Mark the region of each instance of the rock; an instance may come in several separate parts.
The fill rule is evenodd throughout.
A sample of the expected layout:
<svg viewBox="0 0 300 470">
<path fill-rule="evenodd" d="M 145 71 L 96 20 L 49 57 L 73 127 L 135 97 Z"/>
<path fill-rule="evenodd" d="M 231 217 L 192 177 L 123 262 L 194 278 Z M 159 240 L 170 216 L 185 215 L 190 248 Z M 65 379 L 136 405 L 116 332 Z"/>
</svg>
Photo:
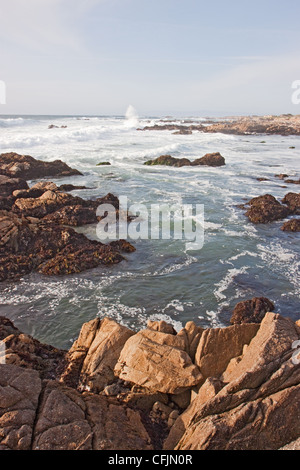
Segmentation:
<svg viewBox="0 0 300 470">
<path fill-rule="evenodd" d="M 195 363 L 199 368 L 202 375 L 202 381 L 209 377 L 219 377 L 226 369 L 231 359 L 242 354 L 244 346 L 249 344 L 258 331 L 259 326 L 255 324 L 244 324 L 242 325 L 234 325 L 230 327 L 224 328 L 208 329 L 203 332 L 195 356 Z"/>
<path fill-rule="evenodd" d="M 12 195 L 14 191 L 19 190 L 24 190 L 28 189 L 28 186 L 25 180 L 20 178 L 11 178 L 11 177 L 0 174 L 0 193 L 2 197 L 6 197 Z"/>
<path fill-rule="evenodd" d="M 300 184 L 300 177 L 298 180 L 288 179 L 285 180 L 285 183 L 292 184 Z"/>
<path fill-rule="evenodd" d="M 283 219 L 289 215 L 290 211 L 286 206 L 281 204 L 270 194 L 267 194 L 262 196 L 256 197 L 249 201 L 250 209 L 247 210 L 246 215 L 250 220 L 251 222 L 256 224 L 261 223 L 266 223 L 277 220 Z"/>
<path fill-rule="evenodd" d="M 223 450 L 277 449 L 297 438 L 300 432 L 300 425 L 297 417 L 300 401 L 300 369 L 299 364 L 294 364 L 291 360 L 292 353 L 291 344 L 299 337 L 294 323 L 290 320 L 271 313 L 267 313 L 260 326 L 256 335 L 234 366 L 230 365 L 223 375 L 222 380 L 226 382 L 220 391 L 202 404 L 194 400 L 186 412 L 182 416 L 186 416 L 179 433 L 183 435 L 176 446 L 176 450 L 202 450 L 206 449 Z M 171 439 L 165 443 L 165 448 L 169 448 Z M 171 432 L 176 431 L 176 422 Z M 178 438 L 173 440 L 173 445 Z"/>
<path fill-rule="evenodd" d="M 201 375 L 197 367 L 193 365 L 191 359 L 184 350 L 184 341 L 177 336 L 172 335 L 146 329 L 139 332 L 128 340 L 123 348 L 115 368 L 115 373 L 121 378 L 144 387 L 148 388 L 153 391 L 158 391 L 163 393 L 178 394 L 194 386 L 201 381 Z"/>
<path fill-rule="evenodd" d="M 63 227 L 50 223 L 46 223 L 31 217 L 19 217 L 11 212 L 1 211 L 0 216 L 0 281 L 7 279 L 14 279 L 31 271 L 36 270 L 44 274 L 53 275 L 68 274 L 81 271 L 99 266 L 100 264 L 107 265 L 118 263 L 124 259 L 120 252 L 123 243 L 120 243 L 120 249 L 109 245 L 105 245 L 100 242 L 90 240 L 82 234 L 76 232 L 69 227 Z M 127 253 L 129 249 L 125 243 Z"/>
<path fill-rule="evenodd" d="M 36 371 L 22 368 L 12 365 L 5 364 L 5 365 L 0 364 L 0 450 L 31 450 L 31 442 L 40 393 L 42 387 L 39 375 Z"/>
<path fill-rule="evenodd" d="M 150 160 L 144 163 L 144 165 L 162 165 L 178 167 L 186 166 L 190 166 L 191 164 L 190 160 L 186 159 L 187 158 L 178 159 L 173 157 L 169 155 L 163 155 L 153 160 Z"/>
<path fill-rule="evenodd" d="M 299 232 L 300 230 L 300 219 L 292 219 L 283 224 L 283 225 L 281 228 L 282 231 L 293 232 Z"/>
<path fill-rule="evenodd" d="M 289 176 L 288 174 L 275 174 L 277 175 L 273 175 L 281 180 L 283 180 Z"/>
<path fill-rule="evenodd" d="M 108 318 L 104 318 L 99 324 L 92 343 L 89 348 L 83 363 L 79 380 L 82 387 L 96 393 L 101 391 L 115 380 L 114 368 L 119 358 L 122 349 L 129 338 L 134 335 L 134 332 L 123 326 Z"/>
<path fill-rule="evenodd" d="M 109 450 L 113 451 L 118 450 L 130 451 L 143 450 L 153 450 L 150 437 L 144 425 L 139 412 L 115 402 L 111 399 L 106 397 L 88 394 L 84 394 L 84 398 L 86 405 L 87 418 L 93 431 L 93 450 Z"/>
<path fill-rule="evenodd" d="M 258 298 L 254 298 L 251 300 L 242 301 L 237 304 L 234 309 L 230 322 L 231 324 L 254 323 L 260 323 L 264 317 L 266 313 L 274 311 L 275 307 L 273 303 L 269 299 L 262 297 Z"/>
<path fill-rule="evenodd" d="M 63 192 L 65 191 L 67 192 L 75 190 L 90 189 L 85 186 L 77 186 L 70 184 L 63 184 L 58 187 L 58 190 Z"/>
<path fill-rule="evenodd" d="M 186 323 L 185 327 L 178 333 L 178 336 L 182 337 L 184 339 L 185 345 L 185 350 L 191 358 L 193 362 L 194 360 L 196 351 L 201 337 L 203 332 L 204 332 L 204 329 L 196 325 L 194 322 L 191 321 Z"/>
<path fill-rule="evenodd" d="M 154 413 L 158 413 L 163 420 L 167 420 L 172 411 L 173 411 L 172 408 L 161 402 L 158 401 L 154 403 L 152 410 Z"/>
<path fill-rule="evenodd" d="M 185 409 L 189 406 L 191 399 L 191 390 L 187 390 L 181 394 L 173 395 L 171 397 L 172 402 L 176 404 L 179 408 L 184 409 Z"/>
<path fill-rule="evenodd" d="M 95 166 L 109 166 L 112 164 L 109 162 L 100 162 Z"/>
<path fill-rule="evenodd" d="M 154 403 L 158 401 L 166 405 L 167 405 L 169 400 L 168 395 L 158 392 L 153 392 L 147 388 L 141 387 L 134 385 L 131 391 L 121 393 L 121 398 L 123 403 L 127 404 L 130 408 L 138 409 L 144 412 L 149 412 L 152 410 Z"/>
<path fill-rule="evenodd" d="M 178 159 L 169 155 L 163 155 L 153 160 L 150 160 L 144 163 L 144 165 L 151 165 L 149 166 L 158 165 L 163 165 L 176 167 L 191 166 L 201 166 L 201 165 L 217 167 L 225 165 L 225 160 L 218 151 L 217 153 L 206 154 L 204 157 L 197 159 L 192 162 L 186 158 L 182 158 Z"/>
<path fill-rule="evenodd" d="M 13 152 L 9 153 L 4 153 L 0 155 L 0 174 L 14 178 L 18 178 L 20 177 L 26 180 L 41 178 L 52 176 L 59 177 L 64 176 L 82 175 L 79 171 L 71 168 L 65 163 L 60 160 L 56 160 L 52 162 L 46 162 L 34 159 L 33 157 L 26 155 L 22 155 Z"/>
<path fill-rule="evenodd" d="M 49 345 L 43 344 L 30 336 L 23 333 L 19 330 L 7 319 L 3 317 L 0 317 L 0 339 L 5 348 L 5 363 L 10 365 L 19 366 L 28 369 L 32 369 L 36 370 L 40 373 L 40 377 L 44 379 L 52 379 L 58 376 L 65 366 L 65 359 L 66 351 L 60 350 Z"/>
<path fill-rule="evenodd" d="M 176 332 L 171 324 L 169 324 L 164 321 L 153 321 L 149 320 L 147 323 L 147 328 L 152 330 L 156 331 L 173 335 L 176 335 Z"/>
<path fill-rule="evenodd" d="M 191 163 L 192 166 L 202 165 L 216 167 L 224 166 L 225 164 L 225 160 L 223 156 L 218 152 L 214 153 L 211 153 L 207 154 L 201 158 L 196 160 Z"/>
<path fill-rule="evenodd" d="M 211 399 L 215 397 L 222 387 L 220 380 L 208 378 L 205 382 L 200 388 L 196 398 L 184 412 L 178 416 L 174 423 L 172 423 L 172 428 L 167 438 L 164 443 L 163 450 L 173 450 L 177 445 L 180 440 L 188 427 L 190 422 L 194 415 L 196 415 L 198 409 Z"/>
<path fill-rule="evenodd" d="M 52 182 L 48 181 L 42 181 L 34 184 L 31 188 L 32 189 L 41 190 L 42 192 L 42 194 L 47 191 L 58 191 L 58 188 L 56 184 Z"/>
<path fill-rule="evenodd" d="M 287 205 L 288 208 L 291 214 L 298 215 L 300 215 L 300 193 L 290 193 L 286 194 L 282 201 L 283 204 Z"/>
</svg>

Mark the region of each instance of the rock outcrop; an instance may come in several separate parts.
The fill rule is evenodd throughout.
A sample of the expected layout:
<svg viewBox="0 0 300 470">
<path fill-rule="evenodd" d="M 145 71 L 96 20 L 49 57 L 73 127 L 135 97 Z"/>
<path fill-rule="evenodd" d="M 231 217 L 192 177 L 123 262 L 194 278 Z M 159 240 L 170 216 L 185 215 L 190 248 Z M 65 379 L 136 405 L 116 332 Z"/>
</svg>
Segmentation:
<svg viewBox="0 0 300 470">
<path fill-rule="evenodd" d="M 256 116 L 230 117 L 213 122 L 207 120 L 206 125 L 196 124 L 185 125 L 173 123 L 168 124 L 164 122 L 163 124 L 157 124 L 150 126 L 146 126 L 142 129 L 137 130 L 160 131 L 166 130 L 169 131 L 175 131 L 182 134 L 194 131 L 209 133 L 218 133 L 240 135 L 255 135 L 259 134 L 276 135 L 276 134 L 285 136 L 292 135 L 300 135 L 300 117 L 296 115 L 286 115 L 274 116 L 271 115 L 267 116 Z"/>
<path fill-rule="evenodd" d="M 300 437 L 300 321 L 296 322 L 268 311 L 260 323 L 236 324 L 226 328 L 204 329 L 189 321 L 179 333 L 164 322 L 149 322 L 148 327 L 136 333 L 107 318 L 92 320 L 83 325 L 78 338 L 68 352 L 44 345 L 22 333 L 7 319 L 0 317 L 0 338 L 3 342 L 0 370 L 0 449 L 37 450 L 147 450 L 155 449 L 175 450 L 263 450 L 295 448 Z"/>
<path fill-rule="evenodd" d="M 16 279 L 32 271 L 36 271 L 50 275 L 56 275 L 76 273 L 101 265 L 108 265 L 118 263 L 124 259 L 120 252 L 130 253 L 136 250 L 128 241 L 118 240 L 105 245 L 98 241 L 91 240 L 71 228 L 98 222 L 102 218 L 97 216 L 97 207 L 103 204 L 111 204 L 115 209 L 117 218 L 119 214 L 119 201 L 117 197 L 110 193 L 103 197 L 92 200 L 88 200 L 63 192 L 61 187 L 50 181 L 41 181 L 29 188 L 25 180 L 1 174 L 3 172 L 10 174 L 21 173 L 23 177 L 33 177 L 51 174 L 63 176 L 80 173 L 71 169 L 61 161 L 47 163 L 35 160 L 31 157 L 12 153 L 0 155 L 0 189 L 5 196 L 0 196 L 0 281 Z M 73 190 L 74 186 L 67 185 L 67 190 Z"/>
<path fill-rule="evenodd" d="M 223 156 L 218 152 L 214 153 L 211 153 L 193 161 L 186 158 L 182 158 L 178 159 L 169 155 L 163 155 L 153 160 L 150 160 L 144 163 L 144 165 L 152 166 L 157 165 L 161 165 L 177 167 L 190 166 L 206 166 L 219 167 L 225 165 L 225 160 Z"/>
<path fill-rule="evenodd" d="M 78 170 L 70 168 L 67 164 L 59 160 L 48 162 L 37 160 L 30 156 L 26 155 L 20 155 L 11 151 L 10 153 L 4 153 L 0 155 L 0 174 L 8 176 L 12 178 L 21 178 L 25 180 L 30 180 L 47 177 L 57 177 L 78 175 L 82 175 Z"/>
</svg>

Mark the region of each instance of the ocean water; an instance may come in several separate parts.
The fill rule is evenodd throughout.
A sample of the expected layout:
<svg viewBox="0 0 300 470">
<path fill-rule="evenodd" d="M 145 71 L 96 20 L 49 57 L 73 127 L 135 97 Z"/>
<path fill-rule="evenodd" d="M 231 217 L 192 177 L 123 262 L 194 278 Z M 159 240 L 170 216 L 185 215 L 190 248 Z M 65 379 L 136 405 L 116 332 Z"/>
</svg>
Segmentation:
<svg viewBox="0 0 300 470">
<path fill-rule="evenodd" d="M 185 240 L 138 240 L 134 242 L 137 252 L 126 255 L 126 261 L 111 267 L 101 267 L 78 274 L 64 277 L 49 277 L 33 273 L 16 282 L 5 282 L 0 285 L 0 314 L 10 318 L 23 331 L 57 347 L 69 348 L 79 331 L 82 323 L 96 317 L 108 316 L 135 330 L 145 327 L 148 319 L 157 320 L 162 319 L 173 324 L 178 331 L 189 319 L 207 328 L 228 325 L 233 308 L 237 302 L 257 296 L 266 296 L 274 302 L 278 313 L 296 319 L 300 318 L 300 242 L 300 234 L 284 233 L 280 230 L 283 221 L 257 226 L 250 223 L 238 205 L 257 195 L 269 193 L 280 199 L 288 192 L 297 192 L 297 185 L 291 185 L 283 189 L 283 182 L 273 177 L 282 172 L 299 178 L 300 137 L 264 136 L 239 136 L 216 134 L 175 135 L 170 131 L 137 131 L 138 127 L 158 123 L 160 118 L 138 118 L 132 108 L 125 116 L 74 117 L 48 116 L 0 116 L 0 152 L 14 151 L 47 161 L 60 159 L 82 172 L 83 176 L 51 180 L 59 184 L 70 183 L 86 186 L 90 189 L 71 192 L 84 198 L 96 198 L 111 192 L 118 196 L 127 196 L 129 204 L 142 203 L 148 206 L 154 203 L 167 204 L 203 204 L 205 213 L 203 249 L 196 251 L 187 251 Z M 163 154 L 194 159 L 211 152 L 219 152 L 226 158 L 226 166 L 219 168 L 197 167 L 176 168 L 143 166 L 144 162 Z M 92 239 L 96 237 L 95 225 L 82 227 L 78 229 Z M 109 161 L 111 166 L 95 166 L 102 161 Z M 258 182 L 257 177 L 269 177 L 270 181 Z M 192 118 L 193 122 L 205 122 L 203 118 Z M 47 129 L 51 123 L 60 128 Z"/>
</svg>

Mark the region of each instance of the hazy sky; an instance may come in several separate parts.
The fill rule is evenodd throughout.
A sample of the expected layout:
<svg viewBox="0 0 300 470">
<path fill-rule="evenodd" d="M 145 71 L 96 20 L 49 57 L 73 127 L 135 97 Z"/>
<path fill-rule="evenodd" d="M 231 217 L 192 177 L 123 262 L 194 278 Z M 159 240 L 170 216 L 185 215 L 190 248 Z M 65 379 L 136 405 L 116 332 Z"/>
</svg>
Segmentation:
<svg viewBox="0 0 300 470">
<path fill-rule="evenodd" d="M 300 0 L 213 0 L 12 0 L 0 0 L 0 79 L 6 83 L 6 105 L 0 104 L 0 114 L 124 114 L 128 105 L 133 105 L 140 115 L 173 115 L 294 113 L 300 115 L 300 105 L 291 104 L 292 82 L 300 79 Z"/>
</svg>

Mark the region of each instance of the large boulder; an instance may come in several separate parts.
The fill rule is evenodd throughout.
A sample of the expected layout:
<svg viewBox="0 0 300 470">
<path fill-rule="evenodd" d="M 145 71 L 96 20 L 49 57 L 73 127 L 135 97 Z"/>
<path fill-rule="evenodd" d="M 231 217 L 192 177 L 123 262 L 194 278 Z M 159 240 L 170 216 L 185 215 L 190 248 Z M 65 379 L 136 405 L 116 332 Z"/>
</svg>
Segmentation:
<svg viewBox="0 0 300 470">
<path fill-rule="evenodd" d="M 115 373 L 122 379 L 147 388 L 153 391 L 158 391 L 164 393 L 179 394 L 198 384 L 202 378 L 198 368 L 192 363 L 191 359 L 185 351 L 185 343 L 182 337 L 172 335 L 148 329 L 141 331 L 129 339 L 122 350 L 118 361 L 115 368 Z"/>
<path fill-rule="evenodd" d="M 69 352 L 70 361 L 68 369 L 69 373 L 65 375 L 65 380 L 70 376 L 70 372 L 78 369 L 78 364 L 81 364 L 80 374 L 78 378 L 80 387 L 87 389 L 93 392 L 99 392 L 115 380 L 114 368 L 119 358 L 122 349 L 127 341 L 134 333 L 125 327 L 108 318 L 101 320 L 95 320 L 83 325 L 81 332 L 78 339 L 74 344 Z"/>
<path fill-rule="evenodd" d="M 224 328 L 207 329 L 203 333 L 196 351 L 195 358 L 195 363 L 199 368 L 204 380 L 209 377 L 219 377 L 226 369 L 231 359 L 242 354 L 244 346 L 249 344 L 259 329 L 259 325 L 253 324 L 245 324 L 243 325 L 234 325 L 230 327 Z"/>
<path fill-rule="evenodd" d="M 32 436 L 38 406 L 39 398 L 42 387 L 41 380 L 37 371 L 22 368 L 12 365 L 4 364 L 0 364 L 0 450 L 31 450 Z"/>
</svg>

